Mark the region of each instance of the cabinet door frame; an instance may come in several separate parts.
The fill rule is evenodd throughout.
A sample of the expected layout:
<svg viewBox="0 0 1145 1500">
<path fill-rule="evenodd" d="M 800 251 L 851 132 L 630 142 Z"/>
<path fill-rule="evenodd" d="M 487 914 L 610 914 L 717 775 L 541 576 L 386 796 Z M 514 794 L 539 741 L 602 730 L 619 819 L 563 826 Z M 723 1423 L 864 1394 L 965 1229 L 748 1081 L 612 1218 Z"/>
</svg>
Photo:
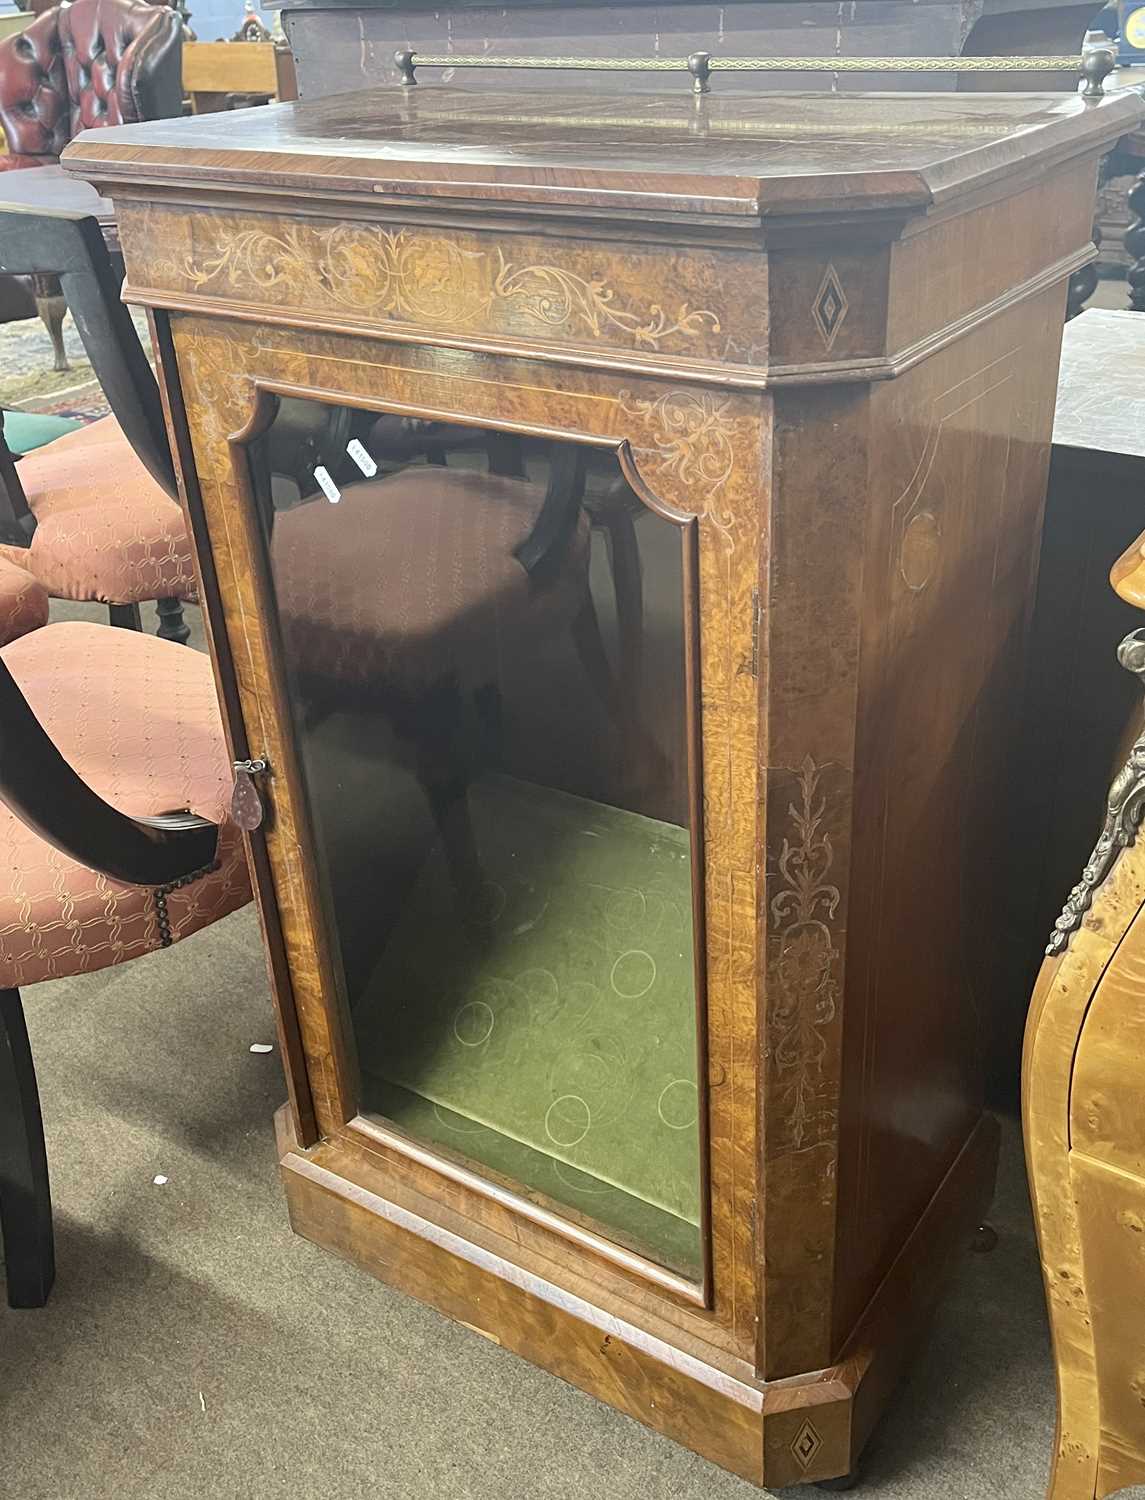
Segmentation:
<svg viewBox="0 0 1145 1500">
<path fill-rule="evenodd" d="M 260 906 L 285 908 L 281 928 L 318 1138 L 346 1133 L 390 1160 L 399 1155 L 450 1185 L 442 1193 L 482 1196 L 543 1232 L 600 1258 L 669 1302 L 695 1308 L 727 1329 L 731 1346 L 749 1356 L 756 1335 L 756 1107 L 755 1088 L 758 763 L 758 570 L 766 397 L 606 373 L 548 369 L 539 362 L 413 348 L 375 340 L 179 315 L 172 318 L 165 377 L 182 390 L 197 484 L 186 487 L 189 510 L 202 509 L 196 539 L 216 564 L 221 548 L 230 585 L 217 604 L 253 753 L 271 761 L 267 825 L 254 840 L 270 851 Z M 260 431 L 279 396 L 298 397 L 533 436 L 565 438 L 612 452 L 644 505 L 680 528 L 684 565 L 687 716 L 700 1106 L 702 1277 L 691 1281 L 359 1114 L 352 1044 L 314 872 L 312 826 L 289 718 L 262 531 L 253 504 L 244 445 Z M 710 1056 L 712 976 L 726 994 L 736 986 L 741 1038 L 730 1038 L 731 1059 L 750 1080 L 728 1090 L 729 1065 Z M 739 868 L 722 871 L 705 834 L 713 809 L 742 825 Z M 750 788 L 747 806 L 730 785 L 732 764 Z M 724 783 L 714 785 L 706 769 L 713 749 Z M 455 370 L 458 359 L 468 359 L 480 374 Z M 738 498 L 746 493 L 754 513 L 743 516 Z M 750 1154 L 745 1162 L 744 1126 L 749 1124 Z M 460 397 L 480 394 L 480 410 Z M 720 910 L 712 931 L 713 891 Z M 714 1171 L 713 1146 L 724 1154 Z"/>
</svg>

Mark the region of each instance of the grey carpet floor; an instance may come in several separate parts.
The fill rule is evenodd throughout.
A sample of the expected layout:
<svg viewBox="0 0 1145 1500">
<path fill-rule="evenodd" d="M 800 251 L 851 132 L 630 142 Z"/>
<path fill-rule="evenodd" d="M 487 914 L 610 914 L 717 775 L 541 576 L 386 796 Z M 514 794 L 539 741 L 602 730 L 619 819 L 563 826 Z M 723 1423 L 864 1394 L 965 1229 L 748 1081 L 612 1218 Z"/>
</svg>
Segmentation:
<svg viewBox="0 0 1145 1500">
<path fill-rule="evenodd" d="M 271 1006 L 254 912 L 248 909 L 177 947 L 117 970 L 29 988 L 24 997 L 42 1091 L 55 1195 L 59 1273 L 51 1304 L 41 1312 L 0 1311 L 0 1500 L 214 1500 L 366 1500 L 566 1500 L 602 1492 L 613 1500 L 741 1500 L 760 1492 L 290 1234 L 276 1174 L 271 1116 L 284 1094 L 278 1056 L 251 1054 L 249 1045 L 273 1039 Z M 875 1440 L 863 1494 L 885 1500 L 941 1496 L 953 1500 L 1035 1500 L 1043 1491 L 1053 1426 L 1053 1393 L 1046 1327 L 1016 1124 L 1007 1122 L 995 1223 L 1002 1237 L 993 1255 L 966 1254 L 932 1336 Z"/>
</svg>

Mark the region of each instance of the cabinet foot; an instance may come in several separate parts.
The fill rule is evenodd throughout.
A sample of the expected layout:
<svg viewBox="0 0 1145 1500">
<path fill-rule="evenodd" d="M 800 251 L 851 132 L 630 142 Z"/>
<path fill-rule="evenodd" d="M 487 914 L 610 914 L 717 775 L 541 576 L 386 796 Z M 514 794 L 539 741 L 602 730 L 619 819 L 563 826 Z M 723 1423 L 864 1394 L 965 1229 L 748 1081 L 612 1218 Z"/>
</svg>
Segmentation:
<svg viewBox="0 0 1145 1500">
<path fill-rule="evenodd" d="M 828 1492 L 845 1492 L 854 1489 L 861 1483 L 863 1477 L 862 1464 L 857 1464 L 854 1468 L 846 1474 L 835 1478 L 817 1481 L 815 1487 Z"/>
</svg>

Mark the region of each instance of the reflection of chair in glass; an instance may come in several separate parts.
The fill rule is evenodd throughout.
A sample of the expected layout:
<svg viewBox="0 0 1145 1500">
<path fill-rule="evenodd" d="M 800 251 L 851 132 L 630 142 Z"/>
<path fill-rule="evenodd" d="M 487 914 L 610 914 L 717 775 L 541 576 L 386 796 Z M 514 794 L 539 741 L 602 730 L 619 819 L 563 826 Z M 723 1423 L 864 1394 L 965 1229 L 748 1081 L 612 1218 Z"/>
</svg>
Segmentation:
<svg viewBox="0 0 1145 1500">
<path fill-rule="evenodd" d="M 617 625 L 619 690 L 626 711 L 635 723 L 641 704 L 643 641 L 643 588 L 641 556 L 634 523 L 644 509 L 630 485 L 615 472 L 615 459 L 601 454 L 608 466 L 594 485 L 594 455 L 587 456 L 588 482 L 583 504 L 591 526 L 604 532 L 615 595 Z M 526 476 L 518 439 L 458 424 L 385 414 L 371 422 L 364 444 L 372 454 L 393 462 L 405 462 L 421 457 L 433 465 L 445 465 L 449 454 L 481 446 L 489 452 L 494 471 L 522 478 Z"/>
<path fill-rule="evenodd" d="M 480 875 L 467 810 L 466 789 L 499 729 L 499 680 L 508 663 L 528 658 L 545 641 L 568 630 L 581 661 L 610 714 L 622 715 L 621 698 L 604 649 L 589 586 L 589 526 L 581 504 L 584 486 L 583 453 L 575 444 L 554 444 L 547 487 L 503 474 L 430 466 L 411 467 L 387 478 L 348 485 L 335 511 L 320 498 L 274 515 L 271 545 L 276 592 L 286 649 L 311 719 L 336 707 L 384 713 L 399 739 L 412 748 L 414 765 L 447 849 L 454 882 L 467 895 L 478 890 Z"/>
</svg>

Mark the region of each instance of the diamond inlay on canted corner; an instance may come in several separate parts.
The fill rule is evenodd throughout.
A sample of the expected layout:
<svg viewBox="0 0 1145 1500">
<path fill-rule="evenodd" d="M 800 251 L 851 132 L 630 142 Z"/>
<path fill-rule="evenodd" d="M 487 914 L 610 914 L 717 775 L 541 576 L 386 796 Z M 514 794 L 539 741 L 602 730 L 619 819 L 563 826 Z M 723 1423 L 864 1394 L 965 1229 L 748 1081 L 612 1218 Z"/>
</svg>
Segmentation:
<svg viewBox="0 0 1145 1500">
<path fill-rule="evenodd" d="M 829 263 L 826 268 L 813 304 L 813 316 L 827 349 L 831 349 L 849 310 L 849 304 L 835 268 Z"/>
<path fill-rule="evenodd" d="M 822 1446 L 822 1440 L 811 1422 L 805 1419 L 792 1441 L 790 1447 L 792 1454 L 803 1469 L 807 1469 Z"/>
</svg>

